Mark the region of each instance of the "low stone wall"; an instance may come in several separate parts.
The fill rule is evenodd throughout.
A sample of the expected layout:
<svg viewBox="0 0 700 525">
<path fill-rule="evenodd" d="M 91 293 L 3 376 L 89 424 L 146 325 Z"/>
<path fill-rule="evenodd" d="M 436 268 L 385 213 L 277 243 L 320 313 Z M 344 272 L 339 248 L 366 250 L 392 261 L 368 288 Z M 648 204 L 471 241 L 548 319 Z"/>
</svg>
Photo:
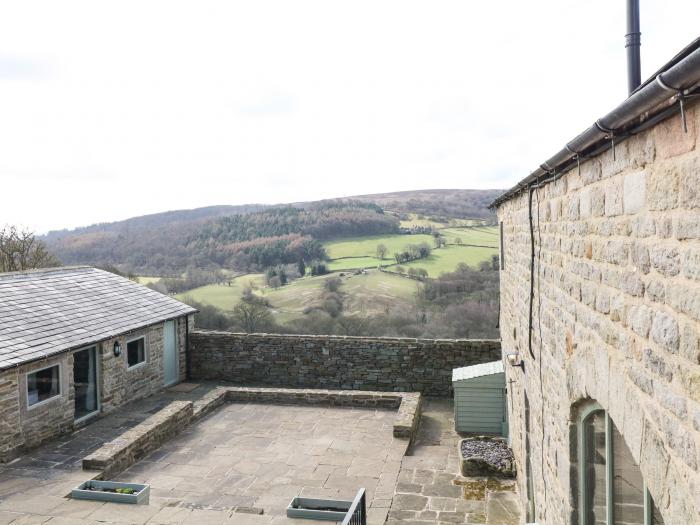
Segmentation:
<svg viewBox="0 0 700 525">
<path fill-rule="evenodd" d="M 226 392 L 226 401 L 233 402 L 269 402 L 281 404 L 289 404 L 373 407 L 396 408 L 397 414 L 393 428 L 393 436 L 413 440 L 420 420 L 421 406 L 421 394 L 416 392 L 403 392 L 391 393 L 372 391 L 357 391 L 305 389 L 222 387 L 217 390 Z"/>
<path fill-rule="evenodd" d="M 247 334 L 207 331 L 194 331 L 190 333 L 192 379 L 229 381 L 237 384 L 282 387 L 411 392 L 420 392 L 425 395 L 447 397 L 451 395 L 451 379 L 452 369 L 501 359 L 500 341 L 496 340 L 442 340 L 293 335 Z"/>
<path fill-rule="evenodd" d="M 397 413 L 393 428 L 393 436 L 413 441 L 420 421 L 421 405 L 421 394 L 414 392 L 393 393 L 364 391 L 314 390 L 234 387 L 217 387 L 196 401 L 175 401 L 142 422 L 84 458 L 81 464 L 84 470 L 100 471 L 94 479 L 110 479 L 158 448 L 192 422 L 212 412 L 227 402 L 265 402 L 281 404 L 375 407 L 396 408 Z"/>
<path fill-rule="evenodd" d="M 97 470 L 102 471 L 98 478 L 107 479 L 124 470 L 162 445 L 165 441 L 181 431 L 192 420 L 193 412 L 193 403 L 189 401 L 175 401 L 110 442 L 106 443 L 100 448 L 83 459 L 82 464 L 84 470 Z"/>
</svg>

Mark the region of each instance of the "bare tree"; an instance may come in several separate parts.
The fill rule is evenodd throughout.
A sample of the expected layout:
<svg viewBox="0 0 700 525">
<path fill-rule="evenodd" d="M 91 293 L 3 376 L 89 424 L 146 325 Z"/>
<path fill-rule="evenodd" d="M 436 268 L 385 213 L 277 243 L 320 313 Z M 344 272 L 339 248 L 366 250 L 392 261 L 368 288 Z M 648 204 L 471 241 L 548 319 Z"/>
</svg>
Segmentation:
<svg viewBox="0 0 700 525">
<path fill-rule="evenodd" d="M 0 272 L 21 271 L 31 269 L 61 266 L 60 261 L 51 254 L 49 252 L 44 243 L 36 239 L 34 233 L 27 230 L 21 230 L 14 226 L 6 226 L 0 232 Z"/>
<path fill-rule="evenodd" d="M 239 303 L 234 307 L 233 312 L 234 319 L 240 324 L 245 332 L 250 333 L 255 333 L 266 327 L 270 326 L 272 322 L 272 317 L 268 308 L 268 302 L 264 299 L 253 294 L 251 290 L 247 289 L 244 292 Z"/>
<path fill-rule="evenodd" d="M 388 251 L 387 247 L 383 244 L 379 244 L 376 248 L 376 253 L 377 257 L 383 260 L 385 259 L 388 252 Z"/>
</svg>

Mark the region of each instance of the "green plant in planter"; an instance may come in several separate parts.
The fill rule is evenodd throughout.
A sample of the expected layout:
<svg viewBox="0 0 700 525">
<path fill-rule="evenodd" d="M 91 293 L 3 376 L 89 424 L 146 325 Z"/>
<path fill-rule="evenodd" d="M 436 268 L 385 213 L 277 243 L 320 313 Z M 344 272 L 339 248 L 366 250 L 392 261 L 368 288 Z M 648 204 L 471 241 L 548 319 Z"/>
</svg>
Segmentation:
<svg viewBox="0 0 700 525">
<path fill-rule="evenodd" d="M 117 488 L 116 491 L 117 493 L 126 494 L 134 494 L 136 491 L 134 489 L 130 488 Z"/>
</svg>

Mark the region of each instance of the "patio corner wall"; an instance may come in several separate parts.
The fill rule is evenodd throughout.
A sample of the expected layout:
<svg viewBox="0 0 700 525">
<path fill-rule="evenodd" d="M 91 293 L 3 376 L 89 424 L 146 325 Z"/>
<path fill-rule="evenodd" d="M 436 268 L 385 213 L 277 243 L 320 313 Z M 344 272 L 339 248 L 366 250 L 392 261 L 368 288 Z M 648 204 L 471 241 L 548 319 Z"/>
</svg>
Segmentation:
<svg viewBox="0 0 700 525">
<path fill-rule="evenodd" d="M 193 331 L 190 335 L 192 378 L 202 380 L 221 380 L 243 385 L 270 386 L 274 387 L 417 392 L 430 396 L 447 397 L 451 395 L 451 369 L 501 359 L 500 341 L 496 340 L 443 340 L 264 334 L 247 334 L 209 331 Z"/>
</svg>

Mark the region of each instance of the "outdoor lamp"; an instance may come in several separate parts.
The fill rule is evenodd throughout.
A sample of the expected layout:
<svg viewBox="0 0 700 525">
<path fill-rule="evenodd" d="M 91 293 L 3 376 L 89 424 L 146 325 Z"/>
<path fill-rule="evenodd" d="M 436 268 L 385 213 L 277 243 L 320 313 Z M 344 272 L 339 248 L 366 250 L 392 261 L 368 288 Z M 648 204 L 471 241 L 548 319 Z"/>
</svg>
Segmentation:
<svg viewBox="0 0 700 525">
<path fill-rule="evenodd" d="M 114 342 L 113 353 L 115 357 L 119 357 L 121 354 L 121 345 L 119 341 L 118 340 Z"/>
<path fill-rule="evenodd" d="M 512 352 L 514 353 L 510 353 L 506 354 L 506 358 L 509 364 L 514 367 L 519 367 L 523 369 L 524 372 L 524 361 L 520 358 L 520 354 L 517 352 Z"/>
</svg>

